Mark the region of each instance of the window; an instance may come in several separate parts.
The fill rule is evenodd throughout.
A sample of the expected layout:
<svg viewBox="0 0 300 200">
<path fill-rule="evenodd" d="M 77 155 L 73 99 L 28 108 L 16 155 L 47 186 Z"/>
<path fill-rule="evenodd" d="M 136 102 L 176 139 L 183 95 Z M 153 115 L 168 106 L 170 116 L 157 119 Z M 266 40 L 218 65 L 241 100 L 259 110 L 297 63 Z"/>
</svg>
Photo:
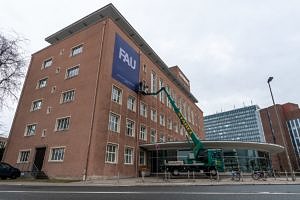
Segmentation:
<svg viewBox="0 0 300 200">
<path fill-rule="evenodd" d="M 114 144 L 107 144 L 106 149 L 106 160 L 105 158 L 106 163 L 117 163 L 118 151 L 118 145 Z"/>
<path fill-rule="evenodd" d="M 156 110 L 152 109 L 151 110 L 151 114 L 150 112 L 151 116 L 151 120 L 155 122 L 157 122 L 157 114 Z"/>
<path fill-rule="evenodd" d="M 117 103 L 120 104 L 121 104 L 122 97 L 122 93 L 121 89 L 120 89 L 115 86 L 113 86 L 112 89 L 112 101 Z"/>
<path fill-rule="evenodd" d="M 146 152 L 141 150 L 139 154 L 139 164 L 142 165 L 146 165 Z"/>
<path fill-rule="evenodd" d="M 160 124 L 160 125 L 165 126 L 165 116 L 162 114 L 160 114 L 160 119 L 159 117 L 160 121 L 159 120 Z"/>
<path fill-rule="evenodd" d="M 57 119 L 57 124 L 56 122 L 57 128 L 56 126 L 56 131 L 59 131 L 68 130 L 70 125 L 70 117 L 67 117 L 63 118 Z"/>
<path fill-rule="evenodd" d="M 73 48 L 72 48 L 71 52 L 71 56 L 75 56 L 81 53 L 82 53 L 83 49 L 83 45 L 79 45 L 77 46 Z"/>
<path fill-rule="evenodd" d="M 150 137 L 150 143 L 156 143 L 156 130 L 152 129 L 151 128 Z"/>
<path fill-rule="evenodd" d="M 164 103 L 164 92 L 160 92 L 159 94 L 159 98 L 160 102 Z M 164 86 L 163 81 L 161 78 L 159 81 L 159 89 L 160 89 Z"/>
<path fill-rule="evenodd" d="M 51 66 L 53 61 L 52 58 L 50 58 L 46 60 L 43 62 L 43 68 L 47 68 Z"/>
<path fill-rule="evenodd" d="M 178 133 L 178 127 L 177 123 L 174 122 L 173 127 L 176 133 Z"/>
<path fill-rule="evenodd" d="M 73 101 L 75 97 L 75 90 L 68 90 L 70 91 L 63 92 L 61 98 L 61 103 L 65 103 Z"/>
<path fill-rule="evenodd" d="M 48 78 L 45 78 L 38 81 L 37 89 L 38 88 L 43 88 L 47 86 L 47 82 Z"/>
<path fill-rule="evenodd" d="M 66 79 L 67 78 L 71 78 L 77 76 L 79 73 L 79 66 L 77 66 L 67 69 Z"/>
<path fill-rule="evenodd" d="M 133 151 L 133 148 L 129 147 L 125 147 L 124 159 L 124 163 L 127 164 L 133 164 L 133 153 L 134 155 Z"/>
<path fill-rule="evenodd" d="M 30 136 L 35 135 L 36 127 L 38 125 L 34 124 L 29 124 L 31 125 L 27 125 L 26 129 L 25 136 Z"/>
<path fill-rule="evenodd" d="M 167 121 L 167 126 L 169 130 L 172 130 L 172 121 L 173 120 L 169 119 Z"/>
<path fill-rule="evenodd" d="M 46 131 L 48 130 L 44 129 L 43 129 L 41 137 L 46 137 Z"/>
<path fill-rule="evenodd" d="M 152 93 L 157 91 L 157 80 L 156 73 L 152 71 L 151 74 L 151 87 L 150 85 L 151 89 L 150 87 Z M 156 97 L 155 95 L 154 97 Z"/>
<path fill-rule="evenodd" d="M 162 143 L 162 142 L 166 142 L 166 139 L 164 134 L 162 133 L 161 133 L 159 138 L 159 142 Z"/>
<path fill-rule="evenodd" d="M 42 104 L 42 100 L 35 100 L 37 101 L 33 101 L 31 109 L 31 111 L 35 111 L 41 109 Z"/>
<path fill-rule="evenodd" d="M 140 107 L 140 115 L 146 118 L 147 118 L 147 108 L 146 104 L 145 104 L 141 102 Z"/>
<path fill-rule="evenodd" d="M 52 107 L 48 106 L 50 107 L 47 107 L 46 115 L 47 113 L 48 115 L 51 111 Z"/>
<path fill-rule="evenodd" d="M 131 120 L 127 119 L 126 124 L 126 135 L 134 137 L 135 135 L 135 122 Z"/>
<path fill-rule="evenodd" d="M 29 160 L 30 150 L 24 150 L 19 152 L 18 163 L 27 163 Z"/>
<path fill-rule="evenodd" d="M 147 141 L 147 131 L 146 126 L 142 125 L 140 127 L 140 133 L 139 138 L 142 140 Z"/>
<path fill-rule="evenodd" d="M 53 86 L 51 89 L 51 93 L 53 94 L 56 90 L 56 86 Z"/>
<path fill-rule="evenodd" d="M 119 134 L 120 130 L 120 116 L 116 114 L 112 113 L 110 113 L 109 120 L 109 130 L 113 131 L 114 132 L 118 132 Z"/>
<path fill-rule="evenodd" d="M 135 112 L 136 110 L 136 102 L 135 104 L 136 100 L 135 102 L 135 97 L 131 96 L 128 96 L 127 104 L 127 108 L 130 110 Z"/>
<path fill-rule="evenodd" d="M 59 147 L 57 148 L 51 148 L 50 157 L 49 157 L 50 159 L 48 160 L 53 161 L 63 161 L 64 159 L 65 148 L 63 147 Z"/>
<path fill-rule="evenodd" d="M 166 89 L 167 91 L 170 95 L 172 98 L 172 92 L 169 86 L 167 84 Z M 168 98 L 167 98 L 166 102 L 167 100 L 167 107 L 172 108 L 171 105 L 171 104 Z M 173 97 L 173 99 L 174 99 L 174 98 Z"/>
</svg>

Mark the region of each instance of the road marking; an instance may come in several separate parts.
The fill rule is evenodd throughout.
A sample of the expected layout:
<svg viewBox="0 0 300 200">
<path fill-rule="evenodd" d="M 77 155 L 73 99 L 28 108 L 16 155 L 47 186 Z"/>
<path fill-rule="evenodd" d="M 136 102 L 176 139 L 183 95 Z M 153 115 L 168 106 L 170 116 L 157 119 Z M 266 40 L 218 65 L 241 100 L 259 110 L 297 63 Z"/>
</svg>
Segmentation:
<svg viewBox="0 0 300 200">
<path fill-rule="evenodd" d="M 154 192 L 144 191 L 32 191 L 19 190 L 15 191 L 0 191 L 0 193 L 32 193 L 41 194 L 48 193 L 55 194 L 165 194 L 169 195 L 173 194 L 190 195 L 237 195 L 235 194 L 244 195 L 300 195 L 300 193 L 296 193 L 278 192 L 227 192 L 158 192 L 152 191 Z"/>
</svg>

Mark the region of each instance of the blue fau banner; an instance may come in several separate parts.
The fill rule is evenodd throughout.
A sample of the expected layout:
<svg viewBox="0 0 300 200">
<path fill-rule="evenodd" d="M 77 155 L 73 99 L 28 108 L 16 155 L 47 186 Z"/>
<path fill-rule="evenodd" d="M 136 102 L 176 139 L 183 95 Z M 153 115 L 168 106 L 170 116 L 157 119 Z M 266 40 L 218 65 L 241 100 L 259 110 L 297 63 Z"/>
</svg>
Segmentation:
<svg viewBox="0 0 300 200">
<path fill-rule="evenodd" d="M 138 53 L 125 41 L 117 34 L 116 33 L 115 42 L 113 60 L 112 73 L 112 77 L 117 80 L 124 84 L 129 88 L 134 91 L 138 91 L 139 80 L 140 62 L 140 58 Z"/>
</svg>

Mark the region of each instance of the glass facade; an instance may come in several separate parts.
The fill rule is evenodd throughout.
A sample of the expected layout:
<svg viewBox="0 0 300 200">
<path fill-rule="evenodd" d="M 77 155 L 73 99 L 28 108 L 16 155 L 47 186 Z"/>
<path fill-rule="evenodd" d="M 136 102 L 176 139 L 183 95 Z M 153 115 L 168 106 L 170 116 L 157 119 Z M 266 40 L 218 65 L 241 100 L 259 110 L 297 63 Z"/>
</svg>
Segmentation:
<svg viewBox="0 0 300 200">
<path fill-rule="evenodd" d="M 255 170 L 271 170 L 271 159 L 268 152 L 261 151 L 248 149 L 223 149 L 222 154 L 224 166 L 224 172 L 230 172 L 235 169 L 239 169 L 243 172 L 248 172 L 250 173 Z M 193 152 L 189 149 L 181 149 L 179 150 L 172 149 L 168 150 L 164 150 L 148 151 L 150 160 L 149 161 L 152 173 L 157 173 L 157 172 L 161 173 L 165 171 L 165 163 L 169 161 L 177 161 L 186 160 L 189 154 Z"/>
<path fill-rule="evenodd" d="M 262 125 L 259 113 L 259 107 L 255 105 L 250 106 L 229 111 L 206 116 L 204 118 L 205 140 L 231 141 L 235 141 L 256 142 L 265 142 L 265 138 L 263 132 Z"/>
<path fill-rule="evenodd" d="M 287 123 L 288 128 L 290 136 L 291 136 L 292 141 L 296 155 L 300 158 L 300 119 L 298 118 L 299 119 L 288 120 Z"/>
</svg>

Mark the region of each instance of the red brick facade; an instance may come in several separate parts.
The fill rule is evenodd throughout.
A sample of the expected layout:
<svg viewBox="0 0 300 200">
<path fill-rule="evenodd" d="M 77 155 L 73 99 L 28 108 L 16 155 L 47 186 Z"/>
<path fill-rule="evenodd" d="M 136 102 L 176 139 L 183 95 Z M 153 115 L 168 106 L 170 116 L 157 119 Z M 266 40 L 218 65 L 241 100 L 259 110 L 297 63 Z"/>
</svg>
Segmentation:
<svg viewBox="0 0 300 200">
<path fill-rule="evenodd" d="M 140 81 L 145 81 L 147 85 L 151 85 L 151 73 L 156 73 L 157 86 L 162 80 L 164 86 L 169 87 L 172 95 L 195 131 L 200 138 L 204 138 L 203 127 L 203 112 L 195 105 L 196 101 L 185 86 L 181 87 L 170 76 L 171 71 L 166 72 L 159 62 L 154 61 L 150 54 L 146 54 L 142 44 L 137 44 L 138 40 L 133 38 L 127 30 L 123 30 L 116 19 L 108 16 L 80 29 L 75 33 L 68 31 L 69 35 L 32 55 L 30 64 L 11 130 L 4 160 L 18 167 L 25 172 L 33 169 L 33 163 L 50 177 L 80 178 L 109 177 L 118 176 L 129 177 L 136 176 L 141 168 L 139 155 L 140 153 L 139 144 L 151 142 L 150 130 L 156 131 L 156 140 L 173 141 L 185 140 L 185 136 L 179 121 L 172 109 L 168 105 L 166 97 L 143 96 L 129 89 L 124 85 L 112 78 L 112 67 L 115 37 L 116 33 L 140 54 Z M 121 92 L 119 103 L 112 100 L 112 92 L 113 88 Z M 111 131 L 110 117 L 118 120 L 118 131 Z M 128 98 L 135 98 L 134 110 L 127 109 Z M 147 117 L 141 116 L 140 112 L 141 104 L 146 105 Z M 140 139 L 141 126 L 146 128 L 146 139 Z M 129 121 L 133 128 L 132 135 L 127 134 Z M 156 110 L 157 120 L 152 120 L 151 110 Z M 104 10 L 115 10 L 111 3 Z M 81 49 L 77 55 L 71 56 L 75 49 Z M 46 155 L 38 157 L 39 149 Z M 116 154 L 109 154 L 108 151 L 114 151 L 116 146 Z M 53 59 L 48 64 L 47 59 Z M 72 77 L 68 77 L 69 72 Z"/>
<path fill-rule="evenodd" d="M 280 122 L 283 129 L 283 134 L 285 138 L 287 144 L 287 148 L 291 163 L 293 170 L 299 170 L 299 161 L 295 153 L 294 148 L 292 143 L 292 139 L 287 126 L 287 121 L 293 119 L 300 118 L 300 110 L 297 104 L 288 103 L 281 105 L 276 105 L 278 112 Z M 273 106 L 260 110 L 260 113 L 262 121 L 265 137 L 267 143 L 271 143 L 278 144 L 284 146 L 282 138 L 280 131 L 279 124 L 276 115 L 274 106 Z M 272 164 L 274 169 L 283 171 L 285 170 L 289 171 L 288 163 L 285 152 L 283 152 L 272 156 Z"/>
</svg>

